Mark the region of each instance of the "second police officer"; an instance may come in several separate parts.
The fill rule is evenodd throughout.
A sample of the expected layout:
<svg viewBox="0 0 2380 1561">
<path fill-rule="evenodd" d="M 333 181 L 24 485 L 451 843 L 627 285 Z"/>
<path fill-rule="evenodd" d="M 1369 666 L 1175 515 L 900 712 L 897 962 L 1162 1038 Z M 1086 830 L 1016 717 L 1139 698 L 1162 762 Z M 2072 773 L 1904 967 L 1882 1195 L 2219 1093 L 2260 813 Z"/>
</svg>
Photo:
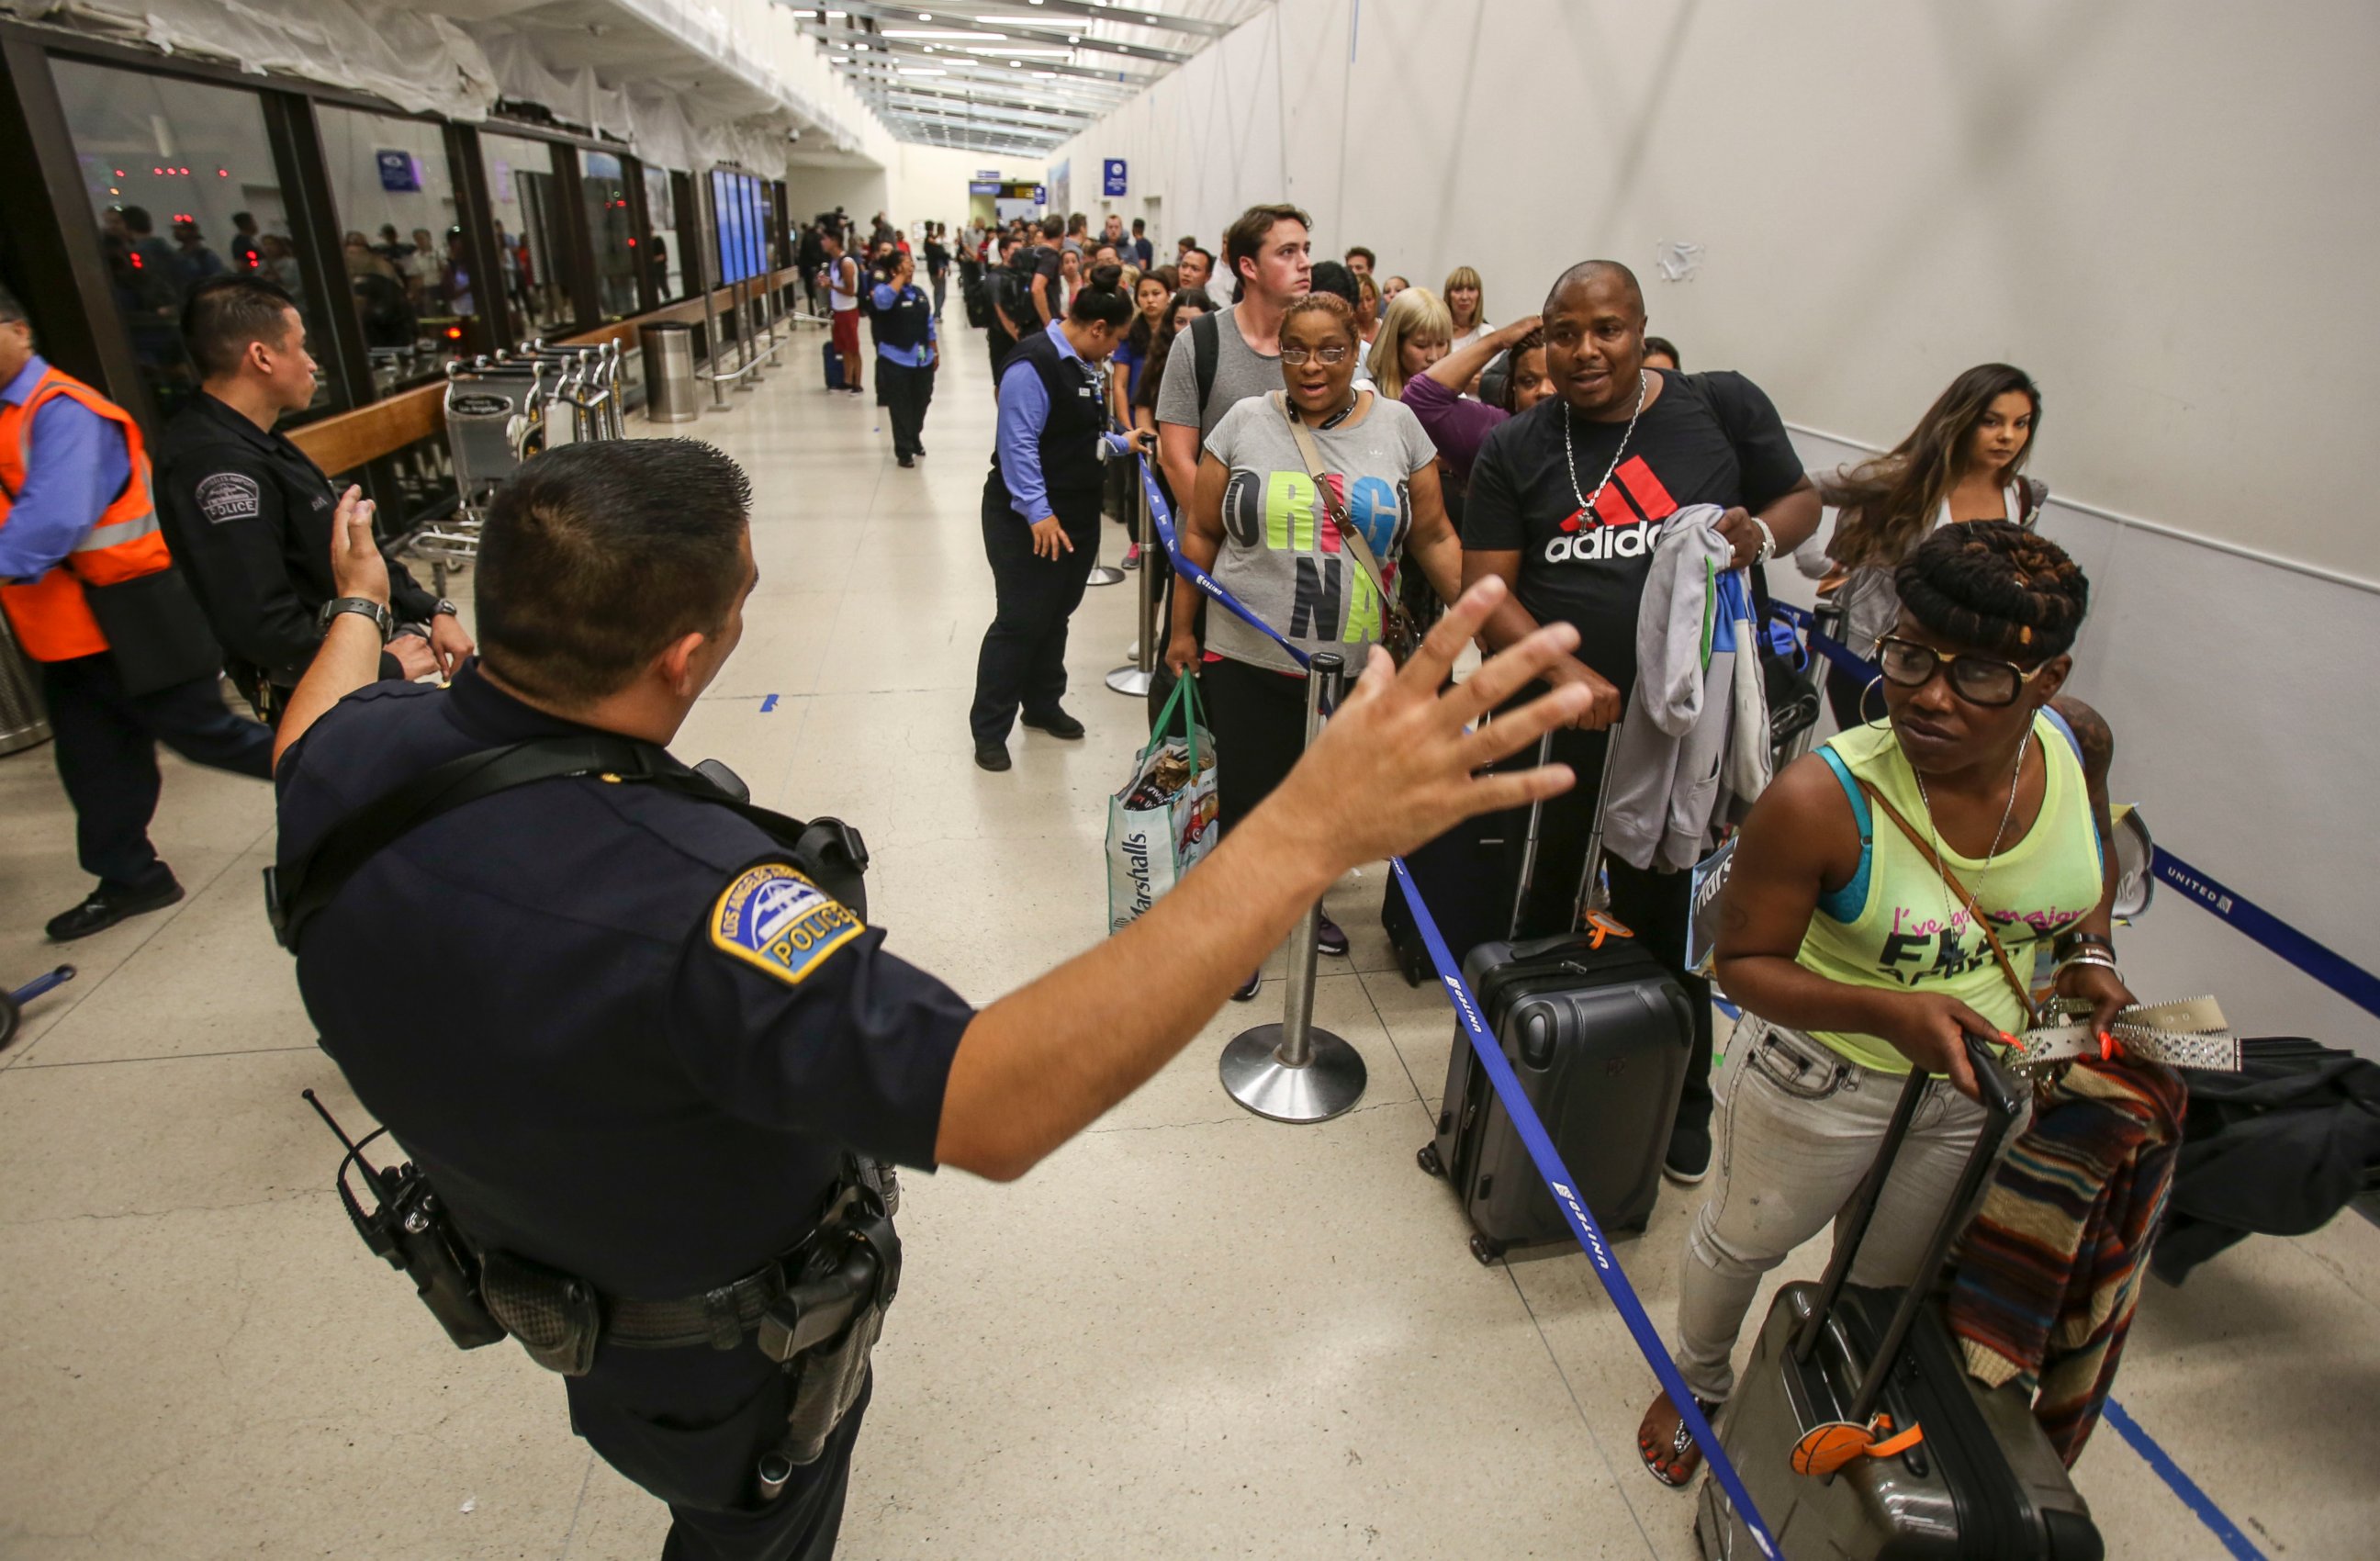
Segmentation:
<svg viewBox="0 0 2380 1561">
<path fill-rule="evenodd" d="M 1571 783 L 1567 770 L 1478 773 L 1579 712 L 1574 690 L 1466 731 L 1576 642 L 1565 625 L 1513 648 L 1441 697 L 1440 683 L 1504 590 L 1486 584 L 1451 611 L 1401 675 L 1378 657 L 1301 764 L 1234 835 L 1132 926 L 981 1010 L 890 951 L 866 919 L 850 839 L 753 810 L 662 750 L 736 646 L 757 575 L 745 475 L 726 455 L 689 440 L 572 444 L 528 462 L 498 496 L 482 536 L 476 591 L 482 650 L 446 688 L 377 679 L 389 585 L 365 504 L 350 490 L 339 506 L 331 627 L 277 732 L 282 899 L 306 1008 L 359 1100 L 403 1144 L 458 1228 L 487 1306 L 540 1362 L 565 1373 L 572 1425 L 612 1465 L 673 1507 L 667 1556 L 779 1560 L 832 1555 L 869 1378 L 866 1355 L 898 1268 L 881 1184 L 856 1156 L 1013 1180 L 1122 1100 L 1181 1050 L 1331 881 L 1486 810 L 1516 806 Z M 386 926 L 406 925 L 417 1005 L 386 1004 Z M 872 1293 L 834 1289 L 868 1253 Z"/>
<path fill-rule="evenodd" d="M 317 465 L 274 426 L 283 416 L 308 407 L 315 395 L 315 365 L 307 349 L 305 323 L 290 296 L 274 284 L 254 277 L 222 277 L 195 288 L 181 317 L 184 345 L 202 374 L 200 392 L 165 428 L 154 449 L 157 504 L 168 542 L 226 653 L 226 670 L 261 715 L 275 722 L 324 635 L 321 611 L 334 594 L 328 562 L 336 490 Z M 395 622 L 428 624 L 426 639 L 410 634 L 392 638 L 380 661 L 380 676 L 409 679 L 435 672 L 449 673 L 474 649 L 452 603 L 431 595 L 399 566 L 392 571 L 391 611 Z"/>
</svg>

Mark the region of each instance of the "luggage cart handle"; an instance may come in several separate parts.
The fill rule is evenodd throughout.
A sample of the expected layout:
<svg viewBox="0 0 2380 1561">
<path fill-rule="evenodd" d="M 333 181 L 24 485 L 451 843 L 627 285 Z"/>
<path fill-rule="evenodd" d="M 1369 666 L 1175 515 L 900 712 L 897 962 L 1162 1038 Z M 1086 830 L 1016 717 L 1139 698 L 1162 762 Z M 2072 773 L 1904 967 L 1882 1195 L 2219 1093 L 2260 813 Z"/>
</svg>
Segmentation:
<svg viewBox="0 0 2380 1561">
<path fill-rule="evenodd" d="M 1585 924 L 1588 912 L 1607 909 L 1609 898 L 1599 873 L 1612 774 L 1619 739 L 1619 722 L 1606 730 L 1606 748 L 1597 785 L 1597 800 L 1573 910 L 1572 930 Z M 1538 798 L 1530 807 L 1522 860 L 1507 938 L 1518 939 L 1527 900 L 1534 886 L 1546 799 Z M 1551 761 L 1552 732 L 1542 735 L 1536 758 L 1540 768 Z"/>
</svg>

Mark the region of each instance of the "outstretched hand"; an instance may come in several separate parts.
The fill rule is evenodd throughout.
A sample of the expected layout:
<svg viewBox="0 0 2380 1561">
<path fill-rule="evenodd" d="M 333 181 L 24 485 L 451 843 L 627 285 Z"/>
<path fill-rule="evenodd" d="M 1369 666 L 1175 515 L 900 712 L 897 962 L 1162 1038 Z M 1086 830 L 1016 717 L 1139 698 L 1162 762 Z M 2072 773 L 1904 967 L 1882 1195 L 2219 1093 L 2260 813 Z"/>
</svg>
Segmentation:
<svg viewBox="0 0 2380 1561">
<path fill-rule="evenodd" d="M 1582 684 L 1566 684 L 1480 727 L 1477 720 L 1539 677 L 1577 646 L 1578 632 L 1567 623 L 1545 626 L 1488 661 L 1462 684 L 1440 692 L 1456 660 L 1510 589 L 1500 577 L 1477 582 L 1443 615 L 1402 672 L 1376 647 L 1361 677 L 1268 806 L 1280 808 L 1297 834 L 1330 852 L 1337 869 L 1404 853 L 1477 814 L 1522 806 L 1570 789 L 1576 778 L 1565 764 L 1481 775 L 1487 766 L 1536 743 L 1547 731 L 1572 723 L 1593 704 L 1594 692 Z"/>
<path fill-rule="evenodd" d="M 334 521 L 331 565 L 334 587 L 340 597 L 362 598 L 385 606 L 390 600 L 389 574 L 373 529 L 374 502 L 360 496 L 360 488 L 351 484 L 340 496 Z"/>
</svg>

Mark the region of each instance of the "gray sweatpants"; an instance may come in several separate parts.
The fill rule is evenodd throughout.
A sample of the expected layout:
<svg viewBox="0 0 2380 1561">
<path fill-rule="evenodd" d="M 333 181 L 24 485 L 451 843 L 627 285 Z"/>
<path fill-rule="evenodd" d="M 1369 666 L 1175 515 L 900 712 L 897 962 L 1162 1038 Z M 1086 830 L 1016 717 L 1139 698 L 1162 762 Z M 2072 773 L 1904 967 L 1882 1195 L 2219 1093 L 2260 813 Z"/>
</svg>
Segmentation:
<svg viewBox="0 0 2380 1561">
<path fill-rule="evenodd" d="M 1682 1264 L 1675 1362 L 1697 1398 L 1724 1401 L 1734 1384 L 1731 1352 L 1763 1276 L 1839 1216 L 1875 1159 L 1905 1079 L 1858 1067 L 1805 1035 L 1772 1026 L 1747 1012 L 1737 1026 L 1716 1085 L 1713 1185 L 1688 1234 Z M 1984 1109 L 1939 1079 L 1930 1084 L 1891 1171 L 1852 1268 L 1851 1282 L 1877 1287 L 1910 1284 L 1985 1120 Z"/>
</svg>

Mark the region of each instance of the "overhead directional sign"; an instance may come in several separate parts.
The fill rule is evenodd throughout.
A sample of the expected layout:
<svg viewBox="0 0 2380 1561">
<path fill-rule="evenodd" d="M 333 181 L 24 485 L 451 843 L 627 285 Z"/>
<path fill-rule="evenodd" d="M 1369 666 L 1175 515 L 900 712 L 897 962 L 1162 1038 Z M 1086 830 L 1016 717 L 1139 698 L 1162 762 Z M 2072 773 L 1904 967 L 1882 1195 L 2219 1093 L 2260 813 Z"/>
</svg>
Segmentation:
<svg viewBox="0 0 2380 1561">
<path fill-rule="evenodd" d="M 1103 160 L 1103 196 L 1109 198 L 1122 198 L 1128 194 L 1127 163 L 1125 159 L 1114 158 Z"/>
</svg>

